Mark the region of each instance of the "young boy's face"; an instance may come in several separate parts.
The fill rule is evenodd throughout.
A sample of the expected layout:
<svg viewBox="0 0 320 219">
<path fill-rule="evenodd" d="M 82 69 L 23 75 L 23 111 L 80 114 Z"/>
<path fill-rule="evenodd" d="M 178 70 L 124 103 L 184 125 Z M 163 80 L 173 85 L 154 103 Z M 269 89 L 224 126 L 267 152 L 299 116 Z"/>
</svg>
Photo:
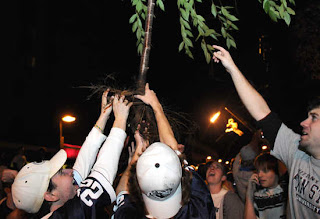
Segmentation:
<svg viewBox="0 0 320 219">
<path fill-rule="evenodd" d="M 217 184 L 221 183 L 226 180 L 226 177 L 223 172 L 223 168 L 220 163 L 216 162 L 213 162 L 208 168 L 206 172 L 206 180 L 208 183 L 209 184 Z"/>
<path fill-rule="evenodd" d="M 258 169 L 257 173 L 258 175 L 259 183 L 262 187 L 267 188 L 273 188 L 277 186 L 278 184 L 278 177 L 273 170 L 264 170 Z"/>
</svg>

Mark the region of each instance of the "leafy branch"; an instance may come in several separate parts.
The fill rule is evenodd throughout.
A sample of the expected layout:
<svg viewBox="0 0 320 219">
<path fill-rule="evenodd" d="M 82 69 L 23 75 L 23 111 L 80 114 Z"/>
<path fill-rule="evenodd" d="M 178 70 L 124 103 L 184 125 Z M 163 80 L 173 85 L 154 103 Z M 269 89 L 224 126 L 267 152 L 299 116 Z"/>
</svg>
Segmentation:
<svg viewBox="0 0 320 219">
<path fill-rule="evenodd" d="M 235 39 L 232 35 L 234 32 L 240 30 L 236 24 L 239 20 L 234 14 L 235 6 L 223 5 L 220 0 L 211 0 L 211 7 L 208 13 L 204 12 L 206 18 L 197 12 L 196 6 L 203 6 L 203 0 L 177 0 L 177 4 L 179 12 L 180 31 L 182 40 L 180 43 L 178 49 L 180 53 L 183 49 L 186 55 L 193 59 L 192 49 L 196 41 L 199 41 L 204 54 L 205 59 L 208 64 L 211 61 L 213 52 L 212 44 L 222 38 L 229 50 L 232 47 L 237 48 Z M 129 20 L 129 23 L 132 24 L 132 32 L 136 34 L 137 40 L 136 44 L 138 53 L 140 56 L 142 54 L 145 37 L 145 33 L 142 21 L 145 21 L 147 13 L 147 6 L 146 0 L 131 0 L 132 5 L 135 9 L 135 14 L 133 14 Z M 295 5 L 295 0 L 258 0 L 261 4 L 266 14 L 268 14 L 273 21 L 284 20 L 287 25 L 289 25 L 291 21 L 291 16 L 295 15 L 295 11 L 287 5 L 290 4 Z M 212 28 L 205 19 L 216 20 L 220 27 Z M 156 6 L 165 11 L 163 0 L 156 0 Z M 198 36 L 194 40 L 194 33 Z M 205 11 L 206 8 L 202 9 L 201 11 Z M 213 22 L 209 22 L 213 25 Z"/>
</svg>

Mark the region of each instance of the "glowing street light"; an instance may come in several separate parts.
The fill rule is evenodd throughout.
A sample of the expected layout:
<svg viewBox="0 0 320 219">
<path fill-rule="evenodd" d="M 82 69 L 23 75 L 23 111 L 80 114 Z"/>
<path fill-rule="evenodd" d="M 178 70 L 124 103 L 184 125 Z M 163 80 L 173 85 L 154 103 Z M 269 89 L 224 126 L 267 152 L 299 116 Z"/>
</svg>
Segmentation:
<svg viewBox="0 0 320 219">
<path fill-rule="evenodd" d="M 216 113 L 210 118 L 210 122 L 213 123 L 217 120 L 221 113 L 220 111 Z"/>
<path fill-rule="evenodd" d="M 212 159 L 212 157 L 211 156 L 207 156 L 206 158 L 206 162 L 213 160 Z"/>
<path fill-rule="evenodd" d="M 76 119 L 76 117 L 70 115 L 66 115 L 62 117 L 59 121 L 59 134 L 60 144 L 60 148 L 63 148 L 64 147 L 64 143 L 63 128 L 62 122 L 71 123 L 75 121 Z"/>
<path fill-rule="evenodd" d="M 267 150 L 268 146 L 264 145 L 262 146 L 262 150 Z"/>
<path fill-rule="evenodd" d="M 65 116 L 61 119 L 65 122 L 74 122 L 76 119 L 77 118 L 69 115 L 67 115 Z"/>
</svg>

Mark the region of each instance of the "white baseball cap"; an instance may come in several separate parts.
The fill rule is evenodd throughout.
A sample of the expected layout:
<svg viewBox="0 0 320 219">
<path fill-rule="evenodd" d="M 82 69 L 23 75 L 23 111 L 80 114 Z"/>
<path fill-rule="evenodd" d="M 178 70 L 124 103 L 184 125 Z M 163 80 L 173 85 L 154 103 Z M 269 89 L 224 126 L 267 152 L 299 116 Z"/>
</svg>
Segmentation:
<svg viewBox="0 0 320 219">
<path fill-rule="evenodd" d="M 62 149 L 54 155 L 49 161 L 44 161 L 39 163 L 33 162 L 26 165 L 20 170 L 16 177 L 12 186 L 12 194 L 14 203 L 18 209 L 21 209 L 29 213 L 34 213 L 38 212 L 43 202 L 44 198 L 44 193 L 47 191 L 51 177 L 59 171 L 59 170 L 64 164 L 67 159 L 67 153 Z"/>
<path fill-rule="evenodd" d="M 138 160 L 136 168 L 137 178 L 145 205 L 150 216 L 157 218 L 170 218 L 177 214 L 180 208 L 182 207 L 181 202 L 182 198 L 181 185 L 182 169 L 180 160 L 175 151 L 165 144 L 157 142 L 149 146 L 142 154 Z"/>
</svg>

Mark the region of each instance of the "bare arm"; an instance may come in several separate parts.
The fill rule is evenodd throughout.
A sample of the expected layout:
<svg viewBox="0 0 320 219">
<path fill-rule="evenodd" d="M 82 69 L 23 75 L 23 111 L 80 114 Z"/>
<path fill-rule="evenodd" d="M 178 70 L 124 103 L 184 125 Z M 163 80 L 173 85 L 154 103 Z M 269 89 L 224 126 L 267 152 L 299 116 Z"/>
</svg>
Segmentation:
<svg viewBox="0 0 320 219">
<path fill-rule="evenodd" d="M 258 121 L 262 119 L 268 115 L 271 111 L 265 100 L 263 98 L 252 86 L 240 71 L 233 61 L 228 51 L 223 48 L 219 46 L 213 45 L 213 47 L 219 51 L 213 53 L 213 57 L 214 61 L 218 63 L 220 61 L 226 69 L 226 71 L 230 73 L 234 84 L 239 95 L 243 103 L 246 107 L 250 114 Z"/>
<path fill-rule="evenodd" d="M 145 94 L 143 95 L 136 95 L 135 97 L 141 100 L 146 104 L 150 105 L 151 106 L 153 110 L 155 115 L 158 128 L 159 136 L 161 142 L 166 144 L 172 148 L 173 150 L 177 150 L 178 148 L 178 144 L 174 136 L 173 130 L 172 129 L 164 113 L 162 106 L 159 101 L 154 91 L 149 89 L 149 84 L 147 83 L 145 87 Z"/>
<path fill-rule="evenodd" d="M 139 157 L 143 152 L 149 144 L 149 142 L 143 139 L 138 130 L 137 129 L 134 135 L 135 141 L 135 145 L 137 146 L 132 145 L 132 149 L 131 149 L 133 153 L 131 159 L 131 160 L 128 164 L 128 166 L 124 172 L 121 177 L 118 185 L 116 189 L 116 194 L 118 195 L 120 192 L 125 191 L 129 192 L 128 186 L 128 182 L 130 173 L 131 165 L 137 162 L 137 161 Z"/>
</svg>

